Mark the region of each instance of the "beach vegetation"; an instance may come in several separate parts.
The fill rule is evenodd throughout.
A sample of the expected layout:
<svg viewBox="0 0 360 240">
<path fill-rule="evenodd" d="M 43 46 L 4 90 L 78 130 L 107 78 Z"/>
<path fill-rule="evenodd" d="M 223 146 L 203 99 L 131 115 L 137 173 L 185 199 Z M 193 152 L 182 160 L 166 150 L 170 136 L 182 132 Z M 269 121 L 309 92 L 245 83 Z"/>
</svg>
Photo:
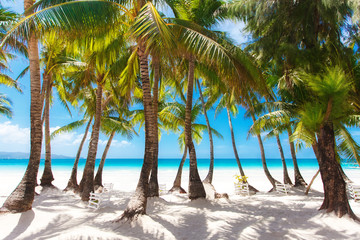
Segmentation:
<svg viewBox="0 0 360 240">
<path fill-rule="evenodd" d="M 91 193 L 101 186 L 104 166 L 110 146 L 116 133 L 131 139 L 136 134 L 135 127 L 144 128 L 144 158 L 136 188 L 125 210 L 114 222 L 132 220 L 147 212 L 147 198 L 159 196 L 158 169 L 159 141 L 163 130 L 179 133 L 178 141 L 183 156 L 171 191 L 187 192 L 181 187 L 182 169 L 187 155 L 189 155 L 189 175 L 188 198 L 192 200 L 207 198 L 204 183 L 212 184 L 214 169 L 213 135 L 221 138 L 221 133 L 210 126 L 207 111 L 216 104 L 216 114 L 226 109 L 230 130 L 234 155 L 241 175 L 234 175 L 237 182 L 248 183 L 237 151 L 231 117 L 237 115 L 241 106 L 254 123 L 248 132 L 258 139 L 264 173 L 275 191 L 277 182 L 268 169 L 263 141 L 261 133 L 267 132 L 266 138 L 275 136 L 283 165 L 283 180 L 285 184 L 292 184 L 287 168 L 280 138 L 280 133 L 287 133 L 294 166 L 294 186 L 307 186 L 297 165 L 296 151 L 305 146 L 312 148 L 319 164 L 324 190 L 324 200 L 321 209 L 341 217 L 347 214 L 354 219 L 358 219 L 351 210 L 346 193 L 346 176 L 340 165 L 340 158 L 354 158 L 360 164 L 360 147 L 348 130 L 349 127 L 359 127 L 360 85 L 358 16 L 354 16 L 359 10 L 352 1 L 309 0 L 297 1 L 236 0 L 224 2 L 217 0 L 166 0 L 162 1 L 126 0 L 42 0 L 38 1 L 24 0 L 24 15 L 20 17 L 0 6 L 0 35 L 2 42 L 0 54 L 0 70 L 8 70 L 7 62 L 13 58 L 12 51 L 21 53 L 29 58 L 29 66 L 19 76 L 30 70 L 30 106 L 31 149 L 28 166 L 19 184 L 3 204 L 1 211 L 23 212 L 31 209 L 35 194 L 43 137 L 46 151 L 44 172 L 39 185 L 51 186 L 54 179 L 51 168 L 50 109 L 53 89 L 57 90 L 61 103 L 69 110 L 68 103 L 83 111 L 83 119 L 67 124 L 54 132 L 53 136 L 86 125 L 85 133 L 80 144 L 66 189 L 80 194 L 82 201 L 88 201 Z M 225 19 L 245 22 L 245 31 L 252 37 L 245 47 L 238 46 L 223 32 L 213 30 L 214 26 Z M 200 143 L 204 129 L 208 131 L 210 145 L 209 172 L 202 182 L 198 170 L 195 143 Z M 79 186 L 76 177 L 80 155 L 90 128 L 92 127 L 85 168 Z M 109 137 L 95 176 L 95 163 L 101 130 Z M 11 101 L 0 93 L 0 113 L 11 117 Z M 1 72 L 0 83 L 19 89 L 18 82 Z M 158 10 L 158 2 L 164 3 L 173 16 L 169 18 Z M 205 117 L 206 125 L 196 122 L 201 113 Z M 199 101 L 193 101 L 197 89 Z M 39 57 L 39 42 L 41 42 L 41 57 Z M 251 191 L 258 192 L 250 184 Z M 45 123 L 44 137 L 42 130 Z M 133 110 L 134 106 L 142 108 Z"/>
</svg>

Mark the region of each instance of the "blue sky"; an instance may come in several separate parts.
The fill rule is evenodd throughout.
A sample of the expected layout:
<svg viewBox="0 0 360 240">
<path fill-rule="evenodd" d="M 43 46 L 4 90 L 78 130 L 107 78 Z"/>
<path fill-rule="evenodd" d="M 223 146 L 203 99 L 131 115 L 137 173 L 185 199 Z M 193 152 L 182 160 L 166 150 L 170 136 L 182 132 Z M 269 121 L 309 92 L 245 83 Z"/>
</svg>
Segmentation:
<svg viewBox="0 0 360 240">
<path fill-rule="evenodd" d="M 29 152 L 30 148 L 30 116 L 29 112 L 30 106 L 30 96 L 29 75 L 25 75 L 20 81 L 21 86 L 23 90 L 22 94 L 15 90 L 0 86 L 0 92 L 8 95 L 13 102 L 13 109 L 14 115 L 12 119 L 8 119 L 4 116 L 0 116 L 0 151 L 11 152 Z M 260 153 L 256 137 L 251 137 L 247 140 L 247 132 L 252 123 L 250 119 L 244 119 L 244 109 L 240 109 L 238 116 L 232 119 L 238 152 L 241 158 L 260 158 Z M 211 126 L 220 132 L 224 138 L 222 139 L 214 138 L 214 144 L 215 158 L 234 158 L 227 116 L 225 110 L 215 118 L 213 110 L 209 110 L 208 114 Z M 108 157 L 113 158 L 142 158 L 144 150 L 144 133 L 142 130 L 138 137 L 129 140 L 120 136 L 115 136 L 112 146 L 109 151 Z M 70 156 L 75 156 L 81 139 L 83 135 L 84 127 L 75 132 L 60 135 L 52 141 L 52 153 Z M 52 130 L 76 120 L 80 119 L 82 115 L 76 109 L 72 109 L 72 116 L 65 110 L 56 97 L 55 98 L 50 113 L 50 125 Z M 182 154 L 177 143 L 177 135 L 172 133 L 163 133 L 160 143 L 159 150 L 159 158 L 180 158 Z M 239 43 L 244 43 L 246 39 L 241 31 L 242 23 L 234 23 L 227 21 L 216 27 L 229 33 L 231 37 Z M 279 151 L 274 138 L 264 141 L 265 152 L 267 158 L 279 158 Z M 204 131 L 202 144 L 196 146 L 197 158 L 209 158 L 209 142 L 207 133 Z M 21 57 L 19 57 L 10 63 L 10 67 L 12 72 L 8 74 L 15 77 L 28 65 L 28 61 Z M 3 5 L 21 13 L 23 10 L 23 0 L 17 0 L 13 1 L 6 1 Z M 282 135 L 281 138 L 286 159 L 291 157 L 289 148 L 287 135 Z M 302 149 L 298 154 L 298 158 L 315 158 L 311 149 Z M 101 134 L 98 151 L 98 156 L 100 158 L 106 144 L 107 137 Z M 82 157 L 86 157 L 87 151 L 87 146 L 84 146 Z M 198 122 L 205 124 L 205 120 L 202 116 Z M 198 97 L 197 93 L 193 96 Z"/>
</svg>

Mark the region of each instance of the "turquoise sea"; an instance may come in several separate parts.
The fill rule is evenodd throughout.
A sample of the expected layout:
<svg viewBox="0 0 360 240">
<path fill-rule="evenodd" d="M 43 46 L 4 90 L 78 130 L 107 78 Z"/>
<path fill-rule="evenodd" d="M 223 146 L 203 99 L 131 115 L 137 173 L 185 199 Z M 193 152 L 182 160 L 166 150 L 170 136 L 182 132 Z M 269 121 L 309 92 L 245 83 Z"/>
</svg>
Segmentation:
<svg viewBox="0 0 360 240">
<path fill-rule="evenodd" d="M 105 164 L 106 168 L 119 168 L 126 169 L 141 168 L 143 159 L 118 159 L 108 158 Z M 28 159 L 0 159 L 0 168 L 19 168 L 26 167 L 28 163 Z M 181 159 L 175 159 L 163 158 L 159 160 L 159 168 L 168 169 L 176 169 L 179 165 Z M 71 169 L 74 163 L 74 159 L 52 159 L 52 166 L 55 168 L 67 169 Z M 237 168 L 236 159 L 215 159 L 214 162 L 215 168 Z M 244 168 L 262 168 L 261 159 L 240 159 L 241 162 Z M 318 164 L 316 159 L 298 159 L 299 167 L 304 168 L 317 168 Z M 267 163 L 269 168 L 280 168 L 282 167 L 280 159 L 267 159 Z M 197 159 L 198 163 L 198 168 L 209 168 L 209 159 Z M 86 159 L 80 159 L 79 163 L 79 167 L 84 167 Z M 289 168 L 293 167 L 292 159 L 287 159 L 286 161 Z M 41 159 L 40 167 L 44 166 L 44 159 Z M 188 158 L 185 163 L 185 167 L 188 167 L 189 161 Z M 96 166 L 100 162 L 100 158 L 96 160 Z"/>
<path fill-rule="evenodd" d="M 108 169 L 141 169 L 143 159 L 118 159 L 110 158 L 106 160 L 105 167 Z M 28 163 L 28 159 L 0 159 L 0 169 L 25 169 Z M 237 168 L 236 159 L 215 159 L 214 166 L 218 169 L 226 169 Z M 163 158 L 159 160 L 159 168 L 164 169 L 177 169 L 180 163 L 180 159 Z M 71 169 L 75 159 L 68 159 L 52 159 L 52 167 L 58 169 Z M 298 159 L 298 164 L 301 169 L 305 168 L 310 169 L 318 169 L 318 164 L 316 159 Z M 242 166 L 247 169 L 252 168 L 262 168 L 261 159 L 241 159 Z M 267 159 L 267 164 L 270 169 L 278 168 L 282 168 L 281 159 Z M 209 166 L 209 159 L 197 159 L 199 169 L 207 169 Z M 292 159 L 286 159 L 288 168 L 293 168 Z M 79 164 L 79 168 L 84 167 L 86 159 L 80 159 Z M 347 168 L 352 166 L 351 164 L 343 163 L 343 167 Z M 39 167 L 43 167 L 44 163 L 44 159 L 42 159 Z M 185 163 L 186 168 L 189 164 L 189 160 L 187 159 Z M 96 167 L 99 163 L 100 159 L 96 159 Z"/>
</svg>

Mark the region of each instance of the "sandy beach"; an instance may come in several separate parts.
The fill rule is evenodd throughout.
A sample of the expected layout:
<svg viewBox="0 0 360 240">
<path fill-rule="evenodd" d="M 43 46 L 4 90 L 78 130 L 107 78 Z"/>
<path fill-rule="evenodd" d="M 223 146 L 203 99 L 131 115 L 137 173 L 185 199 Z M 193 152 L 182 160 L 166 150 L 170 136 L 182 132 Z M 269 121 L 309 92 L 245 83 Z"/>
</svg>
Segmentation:
<svg viewBox="0 0 360 240">
<path fill-rule="evenodd" d="M 75 195 L 71 193 L 65 193 L 59 190 L 50 190 L 42 191 L 41 187 L 37 187 L 37 192 L 41 194 L 36 196 L 32 210 L 21 214 L 8 214 L 0 216 L 0 230 L 2 239 L 153 239 L 328 239 L 360 239 L 360 224 L 347 217 L 339 218 L 332 214 L 328 214 L 317 210 L 321 205 L 323 197 L 321 180 L 318 176 L 308 197 L 301 190 L 293 188 L 288 196 L 267 192 L 271 187 L 261 169 L 251 169 L 246 171 L 249 178 L 249 182 L 261 192 L 250 197 L 235 195 L 233 184 L 235 179 L 236 169 L 215 169 L 214 180 L 214 186 L 219 193 L 228 193 L 229 199 L 213 199 L 211 193 L 206 200 L 189 201 L 186 195 L 174 194 L 164 194 L 157 198 L 149 198 L 147 215 L 139 218 L 135 223 L 118 223 L 114 222 L 122 213 L 136 185 L 139 173 L 134 170 L 105 170 L 104 175 L 104 182 L 114 182 L 114 190 L 109 201 L 104 201 L 98 210 L 91 209 Z M 23 173 L 19 171 L 1 171 L 0 180 L 4 183 L 0 187 L 0 205 L 4 202 L 6 197 L 15 187 Z M 69 171 L 54 169 L 55 178 L 54 185 L 61 189 L 65 188 L 69 175 Z M 159 169 L 159 182 L 170 188 L 175 174 L 175 170 Z M 347 175 L 356 183 L 360 183 L 359 169 L 345 169 Z M 301 172 L 308 183 L 316 170 L 306 169 Z M 349 201 L 354 213 L 360 216 L 360 202 Z M 187 190 L 188 178 L 188 169 L 183 172 L 183 187 Z M 270 171 L 275 178 L 281 180 L 282 171 L 279 169 Z M 199 170 L 202 177 L 206 176 L 206 170 Z"/>
</svg>

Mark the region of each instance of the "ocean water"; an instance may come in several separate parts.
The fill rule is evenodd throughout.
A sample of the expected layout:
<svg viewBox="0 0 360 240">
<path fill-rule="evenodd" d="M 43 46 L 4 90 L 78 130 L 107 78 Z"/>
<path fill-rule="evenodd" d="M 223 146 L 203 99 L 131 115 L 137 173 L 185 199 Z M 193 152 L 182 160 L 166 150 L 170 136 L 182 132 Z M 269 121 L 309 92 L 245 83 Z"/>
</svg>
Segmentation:
<svg viewBox="0 0 360 240">
<path fill-rule="evenodd" d="M 108 170 L 110 168 L 121 169 L 134 169 L 141 168 L 143 159 L 116 159 L 110 158 L 105 161 L 105 166 Z M 28 159 L 0 159 L 0 168 L 5 169 L 3 168 L 21 169 L 25 169 L 28 163 Z M 238 168 L 237 164 L 235 159 L 214 159 L 214 167 L 218 169 L 225 169 Z M 179 165 L 181 159 L 161 158 L 163 159 L 159 159 L 159 168 L 164 169 L 177 169 Z M 52 167 L 59 169 L 71 169 L 74 163 L 74 159 L 52 159 Z M 242 166 L 247 169 L 250 168 L 262 168 L 261 159 L 241 159 Z M 298 159 L 298 164 L 300 168 L 318 168 L 318 164 L 316 159 Z M 280 159 L 267 159 L 267 164 L 269 168 L 281 168 L 282 164 Z M 197 159 L 199 169 L 207 169 L 209 166 L 209 159 Z M 86 159 L 80 159 L 79 164 L 79 168 L 84 167 Z M 287 159 L 286 161 L 288 168 L 292 168 L 293 164 L 291 159 Z M 183 167 L 189 167 L 189 160 L 187 159 Z M 40 167 L 43 167 L 44 163 L 44 159 L 42 159 L 40 163 Z M 96 167 L 99 163 L 100 159 L 96 159 Z"/>
<path fill-rule="evenodd" d="M 140 169 L 142 165 L 143 159 L 120 159 L 108 158 L 105 163 L 105 168 L 108 169 Z M 28 159 L 0 159 L 0 170 L 10 169 L 16 170 L 25 169 L 28 163 Z M 214 167 L 217 169 L 237 169 L 238 167 L 235 159 L 214 159 Z M 61 170 L 71 170 L 74 163 L 74 159 L 52 159 L 52 167 Z M 159 159 L 159 169 L 177 169 L 181 159 L 161 158 L 163 159 Z M 244 169 L 253 169 L 262 168 L 261 159 L 240 159 L 242 165 Z M 300 169 L 318 169 L 318 164 L 316 159 L 298 159 L 298 164 Z M 269 169 L 273 169 L 282 168 L 281 159 L 267 159 L 267 165 Z M 197 159 L 199 169 L 207 169 L 209 166 L 209 159 Z M 292 159 L 286 159 L 287 166 L 289 169 L 293 168 L 293 164 Z M 341 165 L 345 168 L 350 168 L 354 166 L 353 163 L 344 163 Z M 79 164 L 80 169 L 84 167 L 86 159 L 80 159 Z M 184 165 L 186 169 L 189 165 L 189 160 L 187 159 Z M 44 159 L 41 159 L 40 168 L 44 166 Z M 96 166 L 98 166 L 100 159 L 96 159 Z"/>
</svg>

